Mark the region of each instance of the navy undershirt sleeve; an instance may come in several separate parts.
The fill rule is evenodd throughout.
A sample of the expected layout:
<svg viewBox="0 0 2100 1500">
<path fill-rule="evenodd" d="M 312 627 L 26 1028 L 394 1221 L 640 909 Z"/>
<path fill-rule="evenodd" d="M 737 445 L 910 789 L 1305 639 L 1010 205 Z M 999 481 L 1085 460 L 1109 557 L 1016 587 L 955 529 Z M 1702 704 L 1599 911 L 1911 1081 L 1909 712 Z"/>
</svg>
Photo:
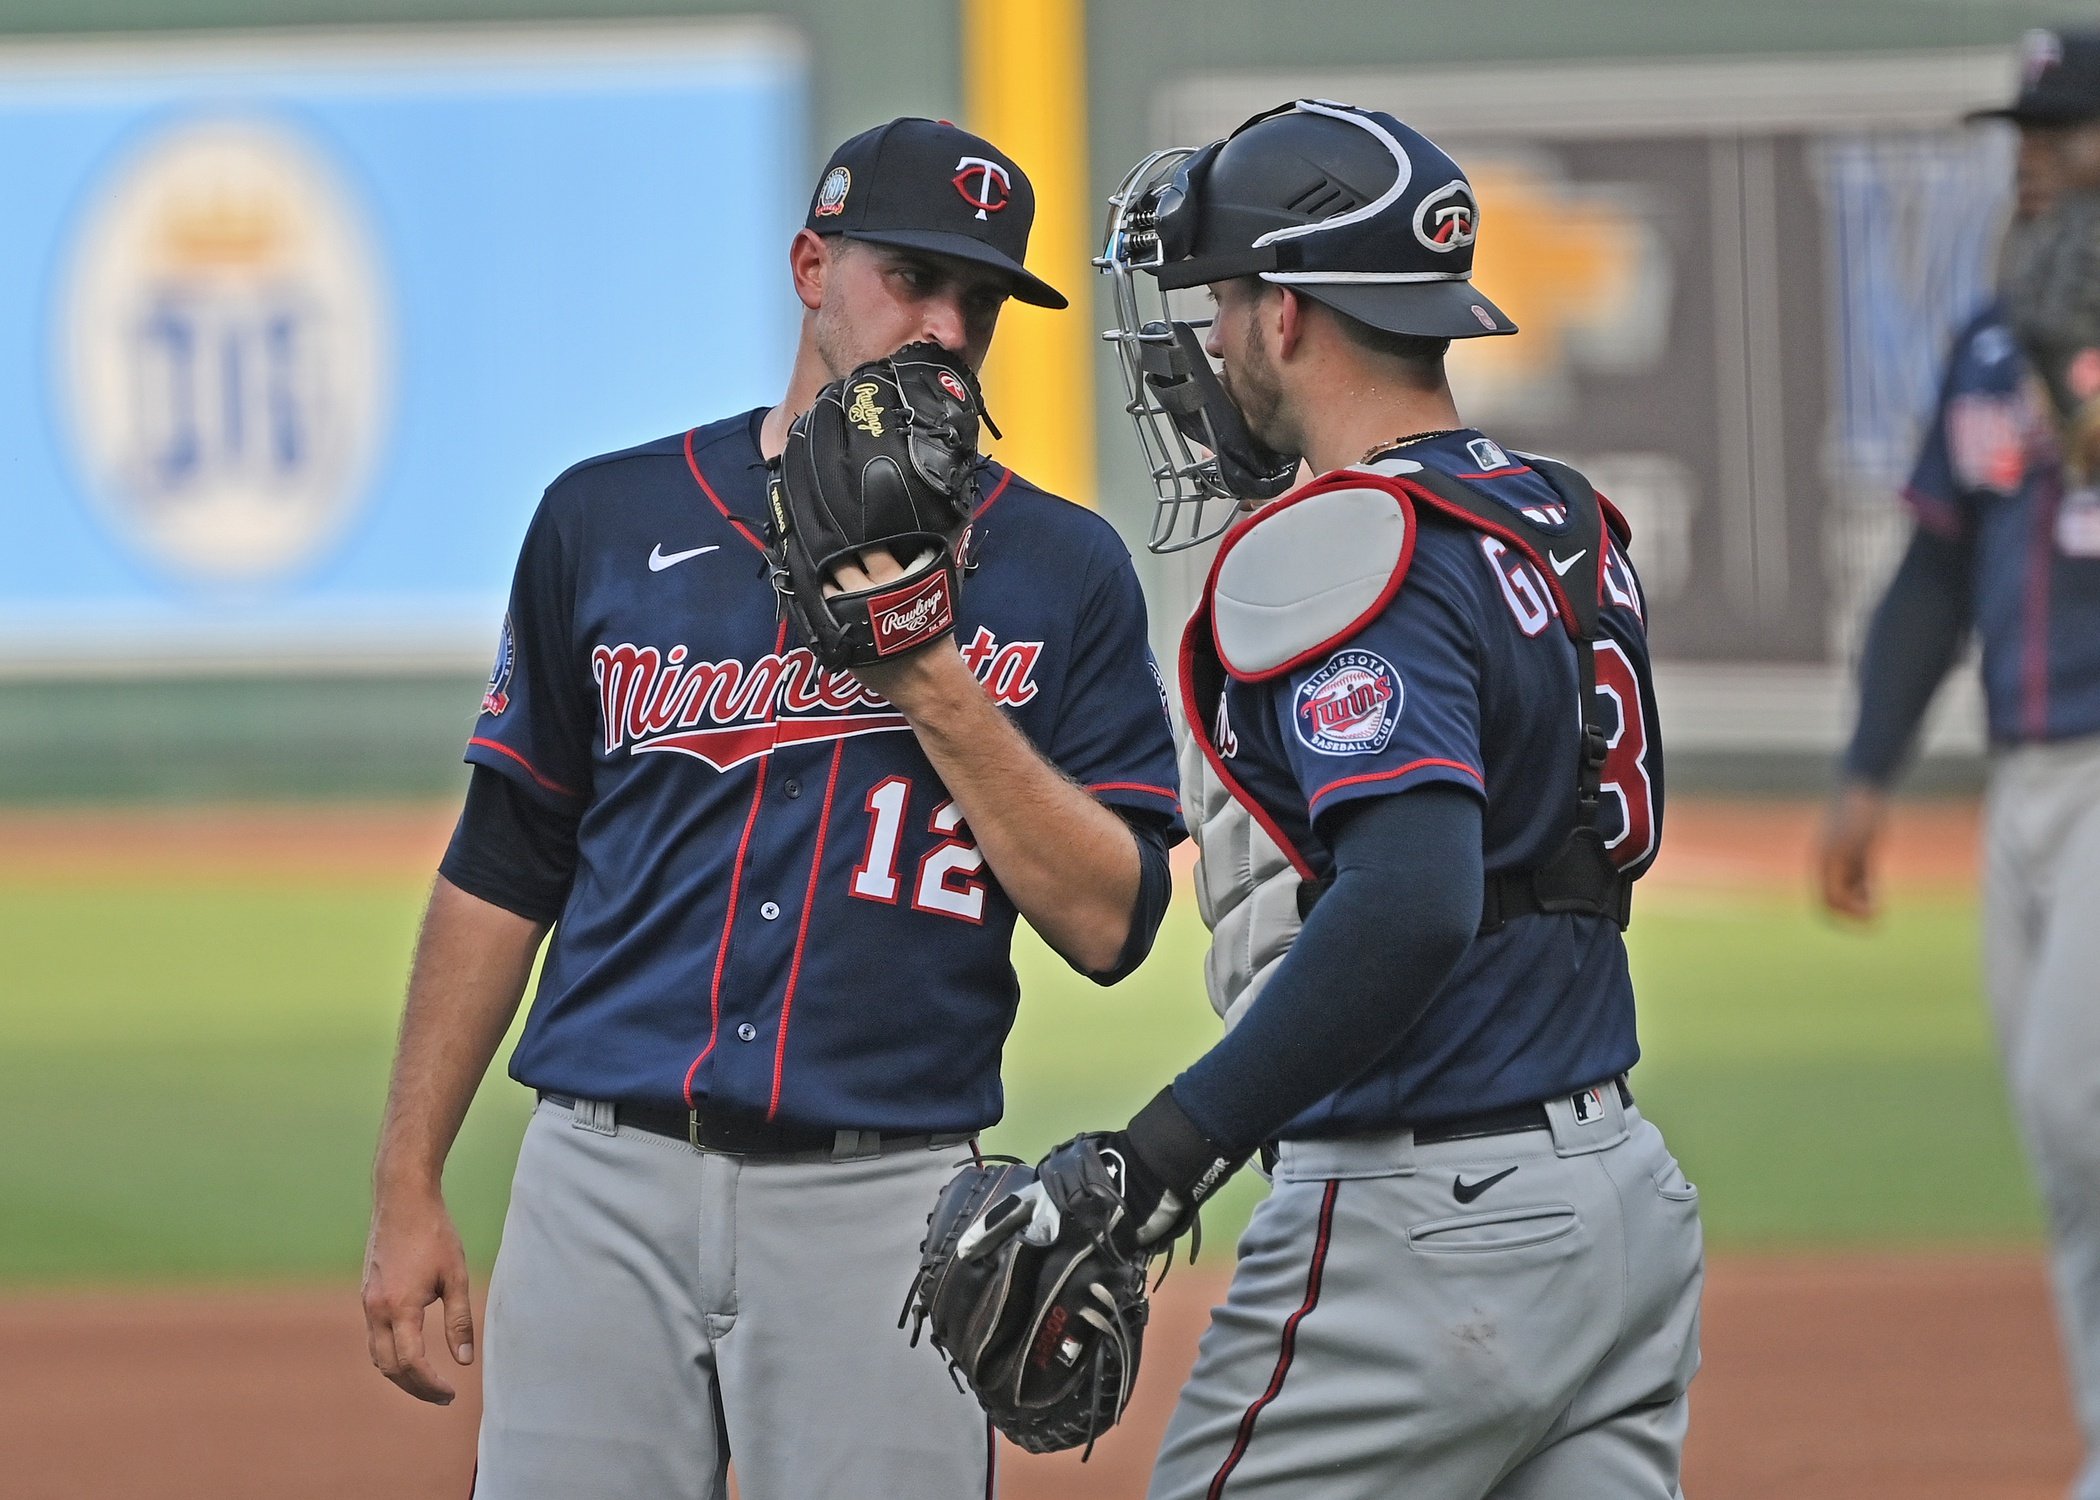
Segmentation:
<svg viewBox="0 0 2100 1500">
<path fill-rule="evenodd" d="M 439 869 L 446 879 L 465 892 L 533 921 L 551 923 L 560 916 L 577 866 L 577 815 L 528 794 L 518 783 L 493 769 L 475 764 L 461 815 Z"/>
<path fill-rule="evenodd" d="M 1965 543 L 1918 526 L 1885 594 L 1870 620 L 1860 663 L 1858 722 L 1842 763 L 1847 777 L 1879 786 L 1890 785 L 1908 758 L 1932 696 L 1959 656 L 1971 622 L 1971 580 Z"/>
<path fill-rule="evenodd" d="M 1174 1081 L 1173 1096 L 1194 1124 L 1221 1147 L 1248 1154 L 1301 1112 L 1352 1080 L 1398 1044 L 1438 993 L 1477 932 L 1483 903 L 1482 804 L 1477 794 L 1454 784 L 1433 783 L 1339 807 L 1328 818 L 1337 874 L 1267 986 L 1227 1036 Z"/>
<path fill-rule="evenodd" d="M 1173 817 L 1130 807 L 1114 807 L 1134 834 L 1140 858 L 1140 884 L 1134 900 L 1129 933 L 1114 965 L 1106 970 L 1088 973 L 1087 977 L 1104 986 L 1118 982 L 1136 970 L 1149 953 L 1171 899 L 1172 886 L 1168 852 L 1169 839 L 1181 837 L 1181 827 Z"/>
</svg>

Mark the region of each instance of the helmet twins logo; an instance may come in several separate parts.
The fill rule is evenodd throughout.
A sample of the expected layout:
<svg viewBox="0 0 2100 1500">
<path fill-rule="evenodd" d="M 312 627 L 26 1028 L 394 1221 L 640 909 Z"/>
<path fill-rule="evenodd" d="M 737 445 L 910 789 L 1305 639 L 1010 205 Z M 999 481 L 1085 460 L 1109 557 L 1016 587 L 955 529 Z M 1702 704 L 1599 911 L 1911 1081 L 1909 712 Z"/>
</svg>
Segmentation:
<svg viewBox="0 0 2100 1500">
<path fill-rule="evenodd" d="M 1313 750 L 1332 755 L 1374 754 L 1384 750 L 1394 733 L 1404 704 L 1404 688 L 1398 673 L 1384 658 L 1370 651 L 1352 648 L 1338 651 L 1300 686 L 1296 695 L 1293 722 L 1298 738 Z"/>
<path fill-rule="evenodd" d="M 1426 196 L 1417 208 L 1413 218 L 1415 236 L 1428 249 L 1441 253 L 1448 253 L 1473 245 L 1477 232 L 1477 207 L 1470 189 L 1463 180 L 1456 180 Z"/>
<path fill-rule="evenodd" d="M 849 671 L 823 671 L 806 647 L 749 660 L 689 660 L 689 648 L 680 643 L 667 649 L 625 643 L 595 646 L 590 657 L 597 687 L 604 753 L 669 751 L 694 757 L 723 772 L 783 746 L 910 730 L 907 720 Z M 1033 676 L 1044 646 L 1041 641 L 1000 642 L 981 625 L 961 648 L 962 658 L 996 704 L 1014 709 L 1033 701 L 1039 690 Z"/>
<path fill-rule="evenodd" d="M 1010 200 L 1011 184 L 1007 169 L 997 162 L 964 155 L 957 163 L 958 173 L 952 180 L 957 191 L 975 210 L 975 219 L 987 220 L 990 213 L 1003 209 Z"/>
</svg>

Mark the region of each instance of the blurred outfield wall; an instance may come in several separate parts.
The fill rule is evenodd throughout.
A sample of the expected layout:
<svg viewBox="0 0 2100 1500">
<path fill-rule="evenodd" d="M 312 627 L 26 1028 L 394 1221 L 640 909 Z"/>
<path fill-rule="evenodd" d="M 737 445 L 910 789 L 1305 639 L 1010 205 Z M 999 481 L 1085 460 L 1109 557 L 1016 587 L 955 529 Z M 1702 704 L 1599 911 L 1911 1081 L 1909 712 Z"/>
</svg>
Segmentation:
<svg viewBox="0 0 2100 1500">
<path fill-rule="evenodd" d="M 897 112 L 967 117 L 1008 85 L 963 48 L 958 0 L 734 6 L 184 0 L 14 1 L 0 11 L 0 183 L 14 212 L 0 260 L 0 423 L 12 470 L 0 493 L 0 798 L 416 791 L 451 787 L 514 547 L 539 488 L 566 463 L 776 395 L 794 326 L 778 263 L 815 167 L 834 140 Z M 1797 0 L 1757 7 L 1660 3 L 1096 2 L 1086 14 L 1087 222 L 1123 167 L 1156 143 L 1216 135 L 1256 109 L 1301 92 L 1355 98 L 1417 119 L 1474 166 L 1487 204 L 1481 275 L 1528 331 L 1454 375 L 1497 432 L 1586 461 L 1636 516 L 1665 655 L 1668 732 L 1735 780 L 1813 775 L 1839 726 L 1851 624 L 1898 531 L 1892 498 L 1946 328 L 1983 284 L 2002 190 L 2003 142 L 1946 124 L 1961 108 L 2005 93 L 2020 27 L 2091 15 L 2076 5 Z M 1134 536 L 1145 515 L 1114 373 L 1097 365 L 1098 502 Z M 1186 574 L 1146 562 L 1163 640 L 1186 597 Z M 1972 753 L 1974 708 L 1951 693 L 1937 744 Z M 272 232 L 310 236 L 275 283 L 256 268 Z M 1069 250 L 1039 271 L 1082 292 L 1091 277 Z M 195 272 L 214 295 L 170 308 L 166 288 Z"/>
</svg>

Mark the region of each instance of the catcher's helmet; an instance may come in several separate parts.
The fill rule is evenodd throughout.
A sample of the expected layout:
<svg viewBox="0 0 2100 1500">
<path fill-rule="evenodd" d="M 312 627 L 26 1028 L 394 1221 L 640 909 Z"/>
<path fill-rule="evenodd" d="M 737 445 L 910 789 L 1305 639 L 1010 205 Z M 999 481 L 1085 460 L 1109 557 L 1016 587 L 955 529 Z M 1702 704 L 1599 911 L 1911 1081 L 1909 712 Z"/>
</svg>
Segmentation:
<svg viewBox="0 0 2100 1500">
<path fill-rule="evenodd" d="M 1201 353 L 1200 320 L 1174 318 L 1166 292 L 1253 275 L 1310 296 L 1373 328 L 1435 340 L 1515 333 L 1515 323 L 1470 285 L 1479 210 L 1464 172 L 1439 147 L 1389 114 L 1322 100 L 1299 100 L 1253 117 L 1225 138 L 1201 148 L 1157 152 L 1134 167 L 1112 197 L 1106 248 L 1095 264 L 1115 277 L 1118 326 L 1105 334 L 1120 350 L 1134 417 L 1161 504 L 1150 545 L 1163 552 L 1206 540 L 1224 530 L 1238 501 L 1270 498 L 1289 486 L 1298 459 L 1266 448 L 1248 432 Z M 1140 294 L 1136 272 L 1148 273 L 1157 295 L 1148 315 Z"/>
</svg>

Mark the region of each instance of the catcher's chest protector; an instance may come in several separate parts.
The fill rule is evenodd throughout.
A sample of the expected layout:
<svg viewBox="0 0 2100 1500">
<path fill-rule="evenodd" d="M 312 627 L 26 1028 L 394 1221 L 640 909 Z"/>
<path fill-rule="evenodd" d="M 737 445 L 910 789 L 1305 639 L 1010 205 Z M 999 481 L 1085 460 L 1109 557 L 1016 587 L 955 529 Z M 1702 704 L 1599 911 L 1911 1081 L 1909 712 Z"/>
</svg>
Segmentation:
<svg viewBox="0 0 2100 1500">
<path fill-rule="evenodd" d="M 1205 959 L 1205 981 L 1211 1005 L 1230 1027 L 1249 1006 L 1291 947 L 1302 925 L 1297 906 L 1300 877 L 1286 855 L 1212 770 L 1196 737 L 1183 730 L 1179 751 L 1185 815 L 1199 850 L 1195 880 L 1199 912 L 1214 938 Z"/>
<path fill-rule="evenodd" d="M 1281 675 L 1317 655 L 1341 646 L 1385 607 L 1402 582 L 1412 552 L 1416 505 L 1519 546 L 1557 586 L 1566 575 L 1541 553 L 1542 542 L 1518 516 L 1459 482 L 1404 459 L 1389 459 L 1360 474 L 1411 481 L 1404 500 L 1384 484 L 1355 486 L 1347 469 L 1324 477 L 1236 531 L 1221 551 L 1183 641 L 1181 770 L 1191 833 L 1200 848 L 1195 879 L 1200 913 L 1214 936 L 1204 972 L 1211 1005 L 1230 1026 L 1247 1007 L 1288 952 L 1318 891 L 1306 868 L 1277 842 L 1230 779 L 1217 721 L 1227 675 L 1256 682 Z M 1603 529 L 1610 520 L 1585 480 L 1571 469 L 1534 458 L 1578 517 L 1579 558 L 1601 570 Z M 1564 625 L 1579 642 L 1597 633 L 1596 591 L 1583 569 L 1556 589 Z M 1580 689 L 1586 712 L 1592 696 L 1586 675 Z M 1577 774 L 1588 782 L 1595 769 L 1585 765 Z"/>
</svg>

